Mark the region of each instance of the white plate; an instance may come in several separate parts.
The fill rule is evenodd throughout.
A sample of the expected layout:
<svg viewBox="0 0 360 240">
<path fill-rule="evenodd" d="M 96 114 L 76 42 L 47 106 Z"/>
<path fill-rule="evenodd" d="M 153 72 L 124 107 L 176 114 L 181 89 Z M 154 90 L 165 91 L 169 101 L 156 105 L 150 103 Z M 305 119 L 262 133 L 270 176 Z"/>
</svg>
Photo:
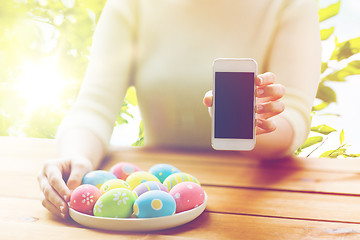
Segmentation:
<svg viewBox="0 0 360 240">
<path fill-rule="evenodd" d="M 205 200 L 203 204 L 193 209 L 170 216 L 161 217 L 153 218 L 113 218 L 97 217 L 84 214 L 70 208 L 69 213 L 72 219 L 78 223 L 82 225 L 87 227 L 107 230 L 124 231 L 131 231 L 135 232 L 148 231 L 162 230 L 171 228 L 179 226 L 188 223 L 196 218 L 205 210 L 207 202 L 207 196 L 205 193 Z"/>
</svg>

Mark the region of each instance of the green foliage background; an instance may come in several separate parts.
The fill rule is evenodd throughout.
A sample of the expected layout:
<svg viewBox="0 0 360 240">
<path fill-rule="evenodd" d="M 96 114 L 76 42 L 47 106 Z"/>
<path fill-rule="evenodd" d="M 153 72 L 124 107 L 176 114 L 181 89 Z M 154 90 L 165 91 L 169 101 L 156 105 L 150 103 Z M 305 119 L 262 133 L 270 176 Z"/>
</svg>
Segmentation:
<svg viewBox="0 0 360 240">
<path fill-rule="evenodd" d="M 329 82 L 333 81 L 338 82 L 346 82 L 346 77 L 360 74 L 360 60 L 348 60 L 354 55 L 360 52 L 360 36 L 340 43 L 335 35 L 335 47 L 332 52 L 331 57 L 326 62 L 322 62 L 321 67 L 321 79 L 318 88 L 316 99 L 318 103 L 312 107 L 313 117 L 320 117 L 329 105 L 337 102 L 337 95 L 335 90 L 329 86 Z M 332 133 L 340 132 L 338 141 L 339 145 L 334 149 L 323 152 L 319 157 L 328 157 L 332 158 L 345 157 L 360 157 L 360 153 L 350 153 L 346 150 L 349 145 L 345 140 L 345 133 L 343 129 L 339 130 L 325 124 L 314 126 L 312 126 L 310 130 L 318 135 L 309 137 L 305 142 L 294 154 L 298 155 L 305 149 L 312 146 L 316 146 L 307 156 L 309 156 L 331 138 L 335 137 Z M 340 0 L 322 9 L 319 9 L 319 19 L 320 23 L 325 21 L 337 15 L 341 8 L 341 2 Z M 330 37 L 334 34 L 335 27 L 333 26 L 326 29 L 321 29 L 320 33 L 322 41 L 328 41 Z M 336 118 L 338 114 L 331 114 Z"/>
<path fill-rule="evenodd" d="M 1 2 L 0 13 L 0 136 L 23 136 L 43 138 L 54 138 L 58 126 L 65 115 L 76 99 L 88 63 L 94 30 L 106 0 L 7 0 Z M 27 103 L 25 97 L 20 94 L 17 87 L 23 66 L 29 62 L 40 64 L 55 60 L 59 72 L 66 83 L 61 95 L 60 104 L 56 106 L 42 105 L 30 112 L 27 111 Z M 329 62 L 322 62 L 322 76 L 316 98 L 321 102 L 312 107 L 314 116 L 318 115 L 331 104 L 337 102 L 336 92 L 326 84 L 330 81 L 336 81 L 345 82 L 347 76 L 360 74 L 360 60 L 348 62 L 345 67 L 339 69 L 329 68 Z M 347 152 L 344 132 L 323 124 L 318 126 L 312 126 L 311 131 L 318 134 L 309 138 L 296 152 L 298 156 L 303 150 L 311 146 L 318 148 L 324 143 L 333 132 L 340 132 L 339 147 L 333 150 L 324 152 L 320 157 L 359 157 L 359 154 Z M 353 55 L 360 51 L 360 37 L 343 42 L 338 42 L 336 38 L 335 48 L 329 61 L 337 61 L 339 65 Z M 122 106 L 115 124 L 127 124 L 126 116 L 132 118 L 129 107 L 137 105 L 135 88 L 129 88 L 126 98 Z M 319 21 L 322 22 L 337 15 L 342 2 L 338 2 L 327 7 L 319 10 Z M 321 30 L 321 37 L 324 42 L 334 34 L 334 27 Z M 133 144 L 139 146 L 143 145 L 144 137 L 142 121 L 139 127 L 139 139 Z"/>
</svg>

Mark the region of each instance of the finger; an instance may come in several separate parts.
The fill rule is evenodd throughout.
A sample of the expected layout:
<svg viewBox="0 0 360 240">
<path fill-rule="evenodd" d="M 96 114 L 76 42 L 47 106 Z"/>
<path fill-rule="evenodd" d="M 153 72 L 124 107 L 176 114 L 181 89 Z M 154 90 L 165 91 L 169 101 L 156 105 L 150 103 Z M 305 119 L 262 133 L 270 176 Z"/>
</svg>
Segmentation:
<svg viewBox="0 0 360 240">
<path fill-rule="evenodd" d="M 256 91 L 256 97 L 261 98 L 269 98 L 269 100 L 273 100 L 274 101 L 279 99 L 283 97 L 284 96 L 286 91 L 284 86 L 280 84 L 273 84 L 261 88 L 257 88 Z"/>
<path fill-rule="evenodd" d="M 67 214 L 62 212 L 57 208 L 49 201 L 46 198 L 43 193 L 41 193 L 41 197 L 42 205 L 48 210 L 52 213 L 65 219 L 69 216 Z"/>
<path fill-rule="evenodd" d="M 213 108 L 211 107 L 209 107 L 208 110 L 210 116 L 212 119 L 213 112 Z"/>
<path fill-rule="evenodd" d="M 204 97 L 203 100 L 204 105 L 208 107 L 212 107 L 213 103 L 213 95 L 211 90 L 207 92 Z"/>
<path fill-rule="evenodd" d="M 72 169 L 69 177 L 67 183 L 68 188 L 72 191 L 80 185 L 81 185 L 83 177 L 91 168 L 92 167 L 84 162 L 80 162 L 82 163 L 76 163 L 72 164 Z"/>
<path fill-rule="evenodd" d="M 279 114 L 285 110 L 285 105 L 283 102 L 279 101 L 275 101 L 273 102 L 269 102 L 261 104 L 257 104 L 256 108 L 256 112 L 257 114 L 261 114 L 261 118 L 263 119 L 267 119 L 274 116 Z"/>
<path fill-rule="evenodd" d="M 265 133 L 269 133 L 274 131 L 276 130 L 276 126 L 274 122 L 275 121 L 270 120 L 256 119 L 256 125 L 259 129 L 260 127 L 259 131 L 256 132 L 257 135 Z"/>
<path fill-rule="evenodd" d="M 58 211 L 64 215 L 66 215 L 68 211 L 68 207 L 64 200 L 58 195 L 56 191 L 52 188 L 48 182 L 48 181 L 44 176 L 41 181 L 41 191 L 44 197 L 43 202 L 47 202 L 51 203 L 51 205 L 47 204 L 51 209 L 50 211 L 55 212 L 53 208 L 52 207 L 56 208 L 57 210 Z"/>
<path fill-rule="evenodd" d="M 265 72 L 267 73 L 257 75 L 256 80 L 256 85 L 259 87 L 261 87 L 275 83 L 276 79 L 276 75 L 275 74 L 270 72 Z"/>
<path fill-rule="evenodd" d="M 45 173 L 49 183 L 52 188 L 62 197 L 64 201 L 68 201 L 71 194 L 70 190 L 69 189 L 65 183 L 63 179 L 62 173 L 60 172 L 59 168 L 53 165 L 52 166 L 47 168 Z"/>
</svg>

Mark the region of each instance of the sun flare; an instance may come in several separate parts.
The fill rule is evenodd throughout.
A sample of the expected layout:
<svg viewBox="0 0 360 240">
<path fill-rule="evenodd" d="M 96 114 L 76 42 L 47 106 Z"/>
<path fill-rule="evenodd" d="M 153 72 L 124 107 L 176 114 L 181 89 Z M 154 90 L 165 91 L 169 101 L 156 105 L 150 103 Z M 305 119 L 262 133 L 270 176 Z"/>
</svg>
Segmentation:
<svg viewBox="0 0 360 240">
<path fill-rule="evenodd" d="M 60 95 L 66 84 L 66 82 L 61 77 L 59 73 L 56 68 L 56 63 L 53 61 L 48 61 L 40 64 L 28 63 L 24 66 L 17 87 L 20 95 L 26 100 L 27 104 L 27 110 L 31 112 L 32 111 L 37 108 L 45 105 L 50 106 L 58 106 L 61 102 Z"/>
</svg>

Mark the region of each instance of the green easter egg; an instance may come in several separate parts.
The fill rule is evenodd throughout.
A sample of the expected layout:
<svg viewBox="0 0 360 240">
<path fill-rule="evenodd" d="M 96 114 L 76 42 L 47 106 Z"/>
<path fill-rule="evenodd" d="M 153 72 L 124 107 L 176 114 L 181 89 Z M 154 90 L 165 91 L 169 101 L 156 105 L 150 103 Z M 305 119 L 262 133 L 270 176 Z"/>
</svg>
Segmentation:
<svg viewBox="0 0 360 240">
<path fill-rule="evenodd" d="M 116 188 L 109 191 L 105 193 L 99 198 L 94 206 L 93 212 L 95 216 L 101 217 L 116 218 L 125 218 L 130 217 L 133 211 L 133 205 L 136 198 L 133 193 L 129 190 L 125 188 Z"/>
</svg>

